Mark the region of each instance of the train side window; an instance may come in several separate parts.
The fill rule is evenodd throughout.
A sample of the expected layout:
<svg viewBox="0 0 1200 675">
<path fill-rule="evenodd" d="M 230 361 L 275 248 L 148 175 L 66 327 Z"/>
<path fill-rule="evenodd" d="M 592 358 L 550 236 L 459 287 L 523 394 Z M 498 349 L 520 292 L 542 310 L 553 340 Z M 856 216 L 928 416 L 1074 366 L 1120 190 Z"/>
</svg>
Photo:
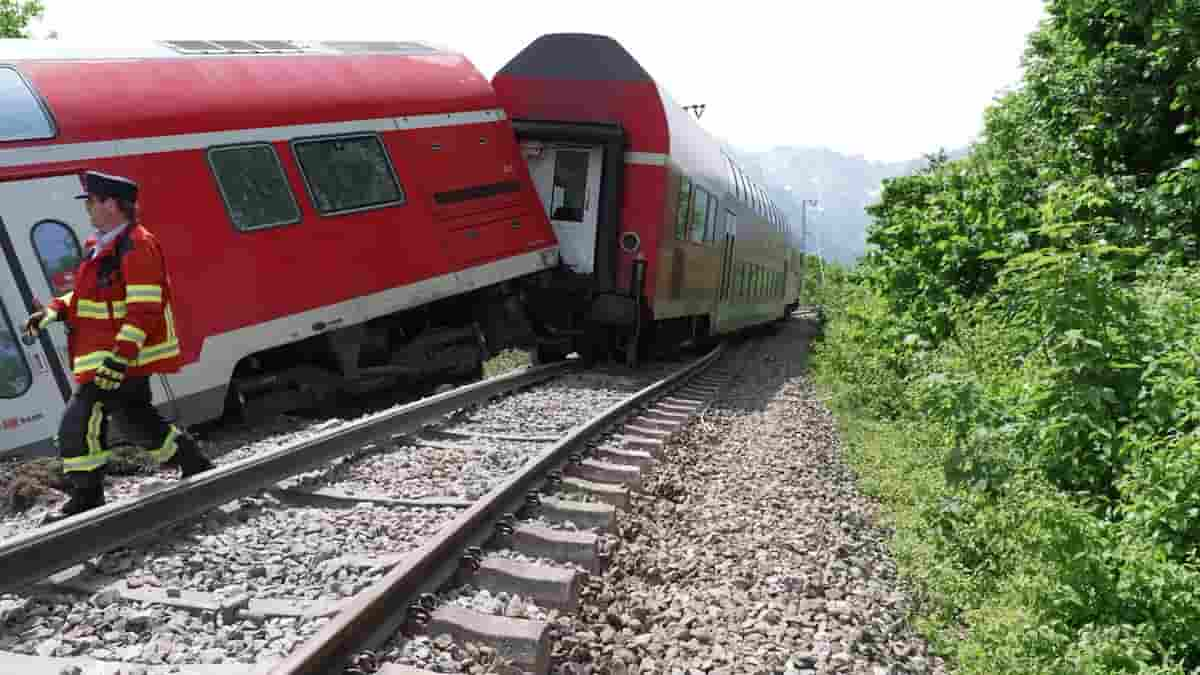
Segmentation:
<svg viewBox="0 0 1200 675">
<path fill-rule="evenodd" d="M 675 233 L 677 240 L 686 240 L 689 220 L 692 188 L 690 179 L 681 175 L 677 207 Z"/>
<path fill-rule="evenodd" d="M 405 196 L 380 138 L 375 134 L 292 141 L 292 145 L 314 205 L 325 216 L 405 204 Z"/>
<path fill-rule="evenodd" d="M 77 238 L 72 229 L 60 221 L 52 220 L 44 220 L 35 225 L 31 233 L 32 242 L 44 275 L 55 297 L 61 296 L 74 290 L 74 272 L 82 258 L 82 250 Z"/>
<path fill-rule="evenodd" d="M 240 231 L 250 231 L 300 222 L 301 216 L 297 202 L 285 175 L 274 146 L 266 142 L 244 145 L 213 148 L 208 151 L 208 159 L 232 223 Z"/>
<path fill-rule="evenodd" d="M 736 229 L 737 220 L 736 214 L 731 210 L 725 210 L 725 233 L 736 236 L 737 227 Z"/>
<path fill-rule="evenodd" d="M 741 199 L 741 190 L 740 183 L 738 180 L 736 169 L 731 158 L 726 157 L 730 170 L 731 183 L 734 187 L 735 194 L 736 198 Z"/>
<path fill-rule="evenodd" d="M 0 67 L 0 142 L 44 139 L 53 138 L 56 134 L 56 130 L 47 108 L 21 74 L 11 67 Z"/>
<path fill-rule="evenodd" d="M 709 207 L 707 213 L 705 230 L 706 232 L 705 241 L 713 242 L 718 240 L 721 234 L 719 230 L 722 223 L 721 212 L 717 196 L 710 196 L 709 201 Z"/>
<path fill-rule="evenodd" d="M 10 399 L 20 397 L 32 386 L 32 376 L 21 345 L 18 341 L 8 314 L 4 306 L 0 303 L 0 399 Z"/>
<path fill-rule="evenodd" d="M 705 241 L 711 195 L 703 188 L 697 185 L 694 186 L 693 209 L 689 232 L 691 241 L 697 242 L 701 242 Z"/>
</svg>

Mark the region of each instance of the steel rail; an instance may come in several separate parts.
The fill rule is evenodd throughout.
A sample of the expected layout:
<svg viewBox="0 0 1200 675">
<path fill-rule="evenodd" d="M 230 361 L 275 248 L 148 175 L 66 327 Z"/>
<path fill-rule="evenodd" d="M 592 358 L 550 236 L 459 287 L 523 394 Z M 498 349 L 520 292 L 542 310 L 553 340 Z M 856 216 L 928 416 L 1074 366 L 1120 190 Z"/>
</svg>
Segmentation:
<svg viewBox="0 0 1200 675">
<path fill-rule="evenodd" d="M 437 535 L 409 555 L 378 582 L 350 599 L 341 611 L 316 633 L 270 670 L 268 675 L 318 675 L 338 672 L 363 645 L 377 641 L 392 628 L 404 622 L 409 608 L 421 594 L 431 591 L 436 581 L 447 578 L 458 565 L 461 555 L 485 532 L 491 532 L 497 523 L 505 520 L 525 501 L 528 494 L 542 485 L 550 472 L 565 462 L 590 439 L 621 419 L 627 412 L 668 393 L 711 365 L 723 354 L 725 346 L 723 342 L 708 353 L 669 377 L 651 385 L 610 407 L 584 425 L 579 427 L 525 466 L 519 473 L 495 488 L 439 531 Z"/>
<path fill-rule="evenodd" d="M 410 433 L 433 420 L 467 406 L 566 372 L 581 364 L 577 359 L 513 372 L 409 403 L 390 411 L 379 413 L 330 431 L 317 438 L 294 442 L 277 450 L 217 468 L 131 502 L 115 503 L 82 513 L 0 543 L 0 591 L 18 591 L 61 570 L 118 547 L 128 545 L 144 537 L 337 458 L 388 440 L 392 436 Z"/>
</svg>

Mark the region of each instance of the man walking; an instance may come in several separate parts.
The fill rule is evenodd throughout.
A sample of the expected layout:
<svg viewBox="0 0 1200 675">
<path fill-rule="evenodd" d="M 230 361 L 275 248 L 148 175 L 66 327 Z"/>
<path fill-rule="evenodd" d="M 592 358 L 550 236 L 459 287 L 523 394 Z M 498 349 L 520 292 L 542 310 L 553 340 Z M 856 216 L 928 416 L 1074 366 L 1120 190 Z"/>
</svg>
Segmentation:
<svg viewBox="0 0 1200 675">
<path fill-rule="evenodd" d="M 97 233 L 85 241 L 83 258 L 76 270 L 74 291 L 53 300 L 28 318 L 24 330 L 33 336 L 54 321 L 65 321 L 69 327 L 68 346 L 71 366 L 77 385 L 63 415 L 57 439 L 70 497 L 59 513 L 48 520 L 56 520 L 104 505 L 103 468 L 110 456 L 106 446 L 107 416 L 111 414 L 160 463 L 179 466 L 183 479 L 213 467 L 187 432 L 165 422 L 153 406 L 149 379 L 152 374 L 178 372 L 182 359 L 172 313 L 172 295 L 164 258 L 157 239 L 137 221 L 138 184 L 127 178 L 87 170 L 82 176 L 86 209 Z"/>
</svg>

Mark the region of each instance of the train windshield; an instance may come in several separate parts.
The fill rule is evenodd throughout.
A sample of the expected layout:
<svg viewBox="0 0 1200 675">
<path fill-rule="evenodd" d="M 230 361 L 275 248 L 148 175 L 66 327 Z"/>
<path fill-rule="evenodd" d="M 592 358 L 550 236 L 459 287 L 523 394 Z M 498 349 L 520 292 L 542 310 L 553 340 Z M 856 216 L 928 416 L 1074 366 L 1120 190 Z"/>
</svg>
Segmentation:
<svg viewBox="0 0 1200 675">
<path fill-rule="evenodd" d="M 47 113 L 22 76 L 12 68 L 0 67 L 0 142 L 51 138 L 55 135 L 54 128 Z"/>
</svg>

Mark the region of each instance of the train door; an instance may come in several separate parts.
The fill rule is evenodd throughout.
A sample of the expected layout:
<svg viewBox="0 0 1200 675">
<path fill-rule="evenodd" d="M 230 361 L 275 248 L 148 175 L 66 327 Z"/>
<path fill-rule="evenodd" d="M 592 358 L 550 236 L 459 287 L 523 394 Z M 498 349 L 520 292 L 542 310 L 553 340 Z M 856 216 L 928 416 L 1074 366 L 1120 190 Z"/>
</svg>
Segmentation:
<svg viewBox="0 0 1200 675">
<path fill-rule="evenodd" d="M 14 386 L 0 382 L 0 427 L 16 424 L 19 435 L 0 430 L 0 453 L 49 438 L 54 434 L 59 416 L 71 391 L 65 329 L 62 324 L 54 324 L 35 341 L 10 332 L 9 325 L 15 332 L 37 302 L 44 303 L 73 290 L 73 271 L 81 258 L 81 239 L 89 229 L 87 215 L 81 201 L 72 198 L 81 190 L 78 178 L 73 175 L 0 183 L 0 245 L 5 263 L 0 285 L 4 288 L 3 303 L 6 315 L 0 325 L 0 370 L 0 379 L 9 377 L 10 382 L 18 382 L 23 367 L 28 367 L 31 378 L 30 387 L 18 397 Z M 21 348 L 6 347 L 15 334 Z"/>
<path fill-rule="evenodd" d="M 532 178 L 559 242 L 561 258 L 564 264 L 580 275 L 594 272 L 603 147 L 558 146 L 550 145 L 537 157 L 530 159 L 529 164 Z"/>
<path fill-rule="evenodd" d="M 64 401 L 51 368 L 46 349 L 50 340 L 29 338 L 19 333 L 21 325 L 27 315 L 26 305 L 20 293 L 20 283 L 6 264 L 0 270 L 0 455 L 19 449 L 23 450 L 38 449 L 40 454 L 53 454 L 54 448 L 49 441 L 55 432 Z"/>
</svg>

